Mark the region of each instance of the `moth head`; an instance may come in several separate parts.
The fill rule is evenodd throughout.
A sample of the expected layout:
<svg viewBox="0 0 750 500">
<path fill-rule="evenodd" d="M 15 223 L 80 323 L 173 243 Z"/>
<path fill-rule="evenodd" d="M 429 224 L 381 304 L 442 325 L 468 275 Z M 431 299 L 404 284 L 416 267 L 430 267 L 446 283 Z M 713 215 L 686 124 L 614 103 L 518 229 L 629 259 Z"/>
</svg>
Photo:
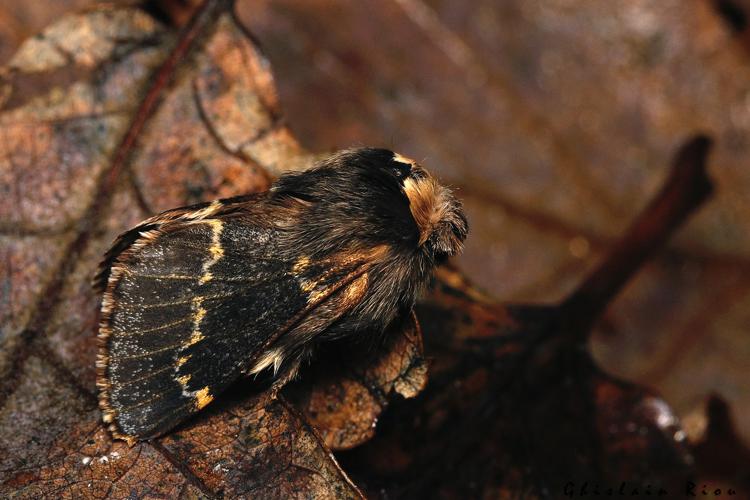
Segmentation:
<svg viewBox="0 0 750 500">
<path fill-rule="evenodd" d="M 392 162 L 399 171 L 403 191 L 409 203 L 409 209 L 419 231 L 419 246 L 431 253 L 434 259 L 439 262 L 460 252 L 468 231 L 468 223 L 461 204 L 455 197 L 449 189 L 443 186 L 425 169 L 413 160 L 394 152 Z"/>
<path fill-rule="evenodd" d="M 309 171 L 282 176 L 271 191 L 278 197 L 291 196 L 310 205 L 307 232 L 319 231 L 309 239 L 322 242 L 332 239 L 353 238 L 370 240 L 374 243 L 398 243 L 408 247 L 416 246 L 438 263 L 461 251 L 468 227 L 461 203 L 425 169 L 414 161 L 386 149 L 359 148 L 341 151 L 325 159 Z M 331 223 L 315 225 L 316 220 L 325 220 Z"/>
</svg>

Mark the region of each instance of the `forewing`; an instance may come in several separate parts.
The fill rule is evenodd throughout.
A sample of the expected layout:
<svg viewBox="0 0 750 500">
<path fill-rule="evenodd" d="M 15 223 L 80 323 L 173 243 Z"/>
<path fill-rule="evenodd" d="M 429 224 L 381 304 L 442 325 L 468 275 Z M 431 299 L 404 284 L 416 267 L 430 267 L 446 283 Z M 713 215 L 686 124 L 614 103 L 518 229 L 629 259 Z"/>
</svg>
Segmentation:
<svg viewBox="0 0 750 500">
<path fill-rule="evenodd" d="M 93 287 L 101 292 L 105 290 L 112 267 L 132 245 L 143 238 L 142 234 L 154 230 L 158 230 L 171 222 L 180 221 L 198 220 L 213 216 L 227 216 L 235 210 L 241 210 L 245 206 L 254 204 L 262 200 L 263 195 L 250 194 L 168 210 L 142 222 L 137 226 L 119 235 L 105 255 L 93 280 Z"/>
<path fill-rule="evenodd" d="M 361 261 L 347 259 L 345 264 L 315 261 L 280 250 L 277 230 L 252 223 L 252 218 L 235 216 L 231 213 L 210 213 L 203 207 L 205 218 L 178 217 L 163 223 L 147 221 L 136 237 L 120 238 L 132 240 L 118 255 L 110 255 L 102 311 L 99 366 L 100 407 L 115 436 L 131 441 L 157 436 L 208 404 L 241 374 L 248 371 L 277 342 L 286 342 L 285 336 L 305 334 L 309 336 L 326 327 L 352 305 L 352 292 L 346 290 L 347 284 L 360 291 L 365 267 Z"/>
</svg>

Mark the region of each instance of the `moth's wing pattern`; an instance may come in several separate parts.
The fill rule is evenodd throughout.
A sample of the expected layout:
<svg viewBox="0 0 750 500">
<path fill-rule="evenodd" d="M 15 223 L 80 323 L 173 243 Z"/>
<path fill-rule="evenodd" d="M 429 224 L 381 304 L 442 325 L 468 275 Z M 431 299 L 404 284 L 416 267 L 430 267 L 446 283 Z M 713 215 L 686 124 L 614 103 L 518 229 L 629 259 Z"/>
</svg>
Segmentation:
<svg viewBox="0 0 750 500">
<path fill-rule="evenodd" d="M 118 238 L 98 277 L 105 282 L 99 338 L 98 381 L 103 416 L 115 436 L 130 441 L 158 436 L 206 405 L 232 382 L 254 367 L 272 365 L 281 359 L 274 347 L 291 335 L 308 336 L 327 326 L 348 309 L 367 283 L 362 262 L 349 260 L 343 263 L 313 262 L 306 258 L 285 257 L 278 249 L 278 232 L 268 225 L 255 224 L 252 217 L 238 217 L 243 201 L 232 206 L 231 201 L 163 213 Z"/>
<path fill-rule="evenodd" d="M 261 198 L 256 194 L 250 194 L 177 208 L 163 212 L 142 222 L 135 227 L 119 235 L 104 257 L 93 280 L 93 287 L 102 293 L 106 288 L 111 268 L 118 258 L 137 241 L 143 238 L 143 233 L 159 229 L 169 222 L 183 220 L 197 220 L 213 215 L 225 215 L 231 213 L 233 209 L 237 209 L 249 203 L 253 203 Z"/>
</svg>

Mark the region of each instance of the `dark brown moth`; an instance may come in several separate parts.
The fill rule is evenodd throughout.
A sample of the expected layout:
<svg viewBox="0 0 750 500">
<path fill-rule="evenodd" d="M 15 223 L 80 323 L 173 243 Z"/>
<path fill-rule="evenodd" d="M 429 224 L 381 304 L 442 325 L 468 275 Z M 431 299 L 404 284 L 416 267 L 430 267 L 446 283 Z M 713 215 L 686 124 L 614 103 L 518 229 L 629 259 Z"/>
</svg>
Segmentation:
<svg viewBox="0 0 750 500">
<path fill-rule="evenodd" d="M 242 196 L 166 211 L 120 235 L 105 256 L 94 282 L 103 292 L 97 364 L 100 409 L 112 434 L 131 443 L 161 435 L 208 404 L 239 377 L 273 369 L 275 391 L 295 376 L 302 361 L 312 356 L 317 343 L 346 336 L 380 336 L 391 322 L 410 313 L 417 297 L 430 281 L 435 265 L 460 251 L 469 228 L 460 203 L 425 170 L 415 162 L 385 149 L 361 148 L 339 152 L 306 171 L 284 175 L 265 193 Z"/>
</svg>

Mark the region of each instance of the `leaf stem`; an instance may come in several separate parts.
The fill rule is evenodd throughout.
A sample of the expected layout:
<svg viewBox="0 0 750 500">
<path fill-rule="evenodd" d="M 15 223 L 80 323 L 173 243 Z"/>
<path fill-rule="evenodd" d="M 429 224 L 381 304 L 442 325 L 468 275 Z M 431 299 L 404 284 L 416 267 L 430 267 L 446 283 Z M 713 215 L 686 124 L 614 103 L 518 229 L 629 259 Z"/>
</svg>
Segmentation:
<svg viewBox="0 0 750 500">
<path fill-rule="evenodd" d="M 561 316 L 570 334 L 577 335 L 584 339 L 588 337 L 591 327 L 624 285 L 685 221 L 711 194 L 713 186 L 706 172 L 706 158 L 712 143 L 711 139 L 704 135 L 697 135 L 685 142 L 675 155 L 671 171 L 662 189 L 634 221 L 626 233 L 613 248 L 604 260 L 560 306 Z"/>
</svg>

